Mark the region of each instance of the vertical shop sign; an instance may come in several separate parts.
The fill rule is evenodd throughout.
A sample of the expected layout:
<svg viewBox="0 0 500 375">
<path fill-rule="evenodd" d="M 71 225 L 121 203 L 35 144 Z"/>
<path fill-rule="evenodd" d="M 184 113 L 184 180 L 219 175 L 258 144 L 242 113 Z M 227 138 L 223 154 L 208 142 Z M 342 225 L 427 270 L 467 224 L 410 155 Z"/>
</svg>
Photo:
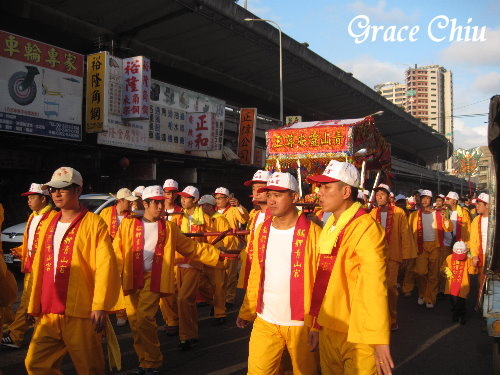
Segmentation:
<svg viewBox="0 0 500 375">
<path fill-rule="evenodd" d="M 149 119 L 149 100 L 151 76 L 150 60 L 142 56 L 123 59 L 122 103 L 122 118 L 127 119 Z"/>
<path fill-rule="evenodd" d="M 242 108 L 240 112 L 240 124 L 239 129 L 238 148 L 237 153 L 240 159 L 240 164 L 253 164 L 254 156 L 255 131 L 256 125 L 257 108 Z"/>
<path fill-rule="evenodd" d="M 101 52 L 87 56 L 87 82 L 86 105 L 86 133 L 93 133 L 102 132 L 104 129 L 104 124 L 107 111 L 107 102 L 105 99 L 105 88 L 107 80 L 106 71 L 107 52 Z"/>
<path fill-rule="evenodd" d="M 187 113 L 186 131 L 187 131 L 186 144 L 185 151 L 209 151 L 213 150 L 216 139 L 216 119 L 214 113 L 196 112 Z"/>
</svg>

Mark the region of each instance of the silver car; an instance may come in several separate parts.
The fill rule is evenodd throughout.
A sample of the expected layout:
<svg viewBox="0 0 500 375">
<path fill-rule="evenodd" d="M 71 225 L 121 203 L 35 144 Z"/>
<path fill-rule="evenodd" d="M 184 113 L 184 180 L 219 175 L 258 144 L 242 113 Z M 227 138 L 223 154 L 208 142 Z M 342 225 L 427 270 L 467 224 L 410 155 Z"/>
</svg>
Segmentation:
<svg viewBox="0 0 500 375">
<path fill-rule="evenodd" d="M 24 232 L 27 222 L 25 222 L 6 228 L 2 231 L 1 238 L 5 262 L 15 270 L 19 270 L 21 261 L 13 256 L 11 249 L 20 246 L 22 243 Z M 107 194 L 85 194 L 80 197 L 80 201 L 88 210 L 98 214 L 105 208 L 114 204 L 115 198 Z"/>
</svg>

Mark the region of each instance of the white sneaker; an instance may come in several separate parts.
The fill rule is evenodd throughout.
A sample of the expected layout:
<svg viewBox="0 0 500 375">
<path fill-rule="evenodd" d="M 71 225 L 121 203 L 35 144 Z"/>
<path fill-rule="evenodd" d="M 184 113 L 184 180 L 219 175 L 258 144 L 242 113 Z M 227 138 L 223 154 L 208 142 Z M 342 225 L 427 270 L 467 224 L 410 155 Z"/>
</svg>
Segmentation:
<svg viewBox="0 0 500 375">
<path fill-rule="evenodd" d="M 116 325 L 119 327 L 125 326 L 127 323 L 127 319 L 124 319 L 118 318 L 116 322 Z"/>
<path fill-rule="evenodd" d="M 424 299 L 419 297 L 417 301 L 418 305 L 423 305 L 424 303 Z"/>
<path fill-rule="evenodd" d="M 426 303 L 426 308 L 428 309 L 432 309 L 434 308 L 434 304 L 432 303 Z"/>
</svg>

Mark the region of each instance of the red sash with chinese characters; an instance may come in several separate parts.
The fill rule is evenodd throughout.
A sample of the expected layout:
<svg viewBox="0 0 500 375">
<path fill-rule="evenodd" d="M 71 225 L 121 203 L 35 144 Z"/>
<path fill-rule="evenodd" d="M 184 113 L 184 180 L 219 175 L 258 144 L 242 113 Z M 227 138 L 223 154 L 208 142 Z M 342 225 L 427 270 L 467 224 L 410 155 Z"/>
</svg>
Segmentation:
<svg viewBox="0 0 500 375">
<path fill-rule="evenodd" d="M 119 224 L 118 215 L 116 206 L 115 204 L 112 208 L 111 219 L 109 231 L 110 237 L 113 238 L 115 237 L 118 230 Z M 130 212 L 124 212 L 124 218 L 128 217 L 129 213 Z"/>
<path fill-rule="evenodd" d="M 459 254 L 453 253 L 451 259 L 451 265 L 452 277 L 450 283 L 450 295 L 459 296 L 460 291 L 462 286 L 463 275 L 467 262 L 467 254 Z"/>
<path fill-rule="evenodd" d="M 387 243 L 389 243 L 392 228 L 393 224 L 394 208 L 394 206 L 390 204 L 388 205 L 387 206 L 387 216 L 386 221 L 385 232 Z M 382 224 L 381 219 L 381 209 L 379 208 L 378 207 L 376 217 L 376 221 L 380 224 Z"/>
<path fill-rule="evenodd" d="M 133 290 L 143 289 L 144 285 L 144 226 L 141 218 L 135 218 L 134 226 L 133 261 Z M 151 291 L 154 292 L 160 293 L 161 274 L 166 236 L 166 225 L 164 220 L 161 219 L 157 221 L 158 223 L 158 239 L 155 248 L 152 266 L 151 283 Z"/>
<path fill-rule="evenodd" d="M 57 267 L 54 275 L 54 268 L 56 259 L 54 259 L 54 236 L 57 225 L 62 215 L 61 211 L 56 214 L 49 225 L 43 244 L 43 266 L 42 274 L 43 274 L 41 301 L 41 314 L 51 313 L 58 314 L 64 314 L 67 297 L 72 257 L 75 241 L 79 227 L 83 218 L 88 211 L 87 209 L 83 208 L 76 218 L 70 224 L 61 241 L 57 263 Z"/>
<path fill-rule="evenodd" d="M 248 281 L 253 259 L 253 245 L 255 233 L 256 230 L 255 223 L 257 220 L 259 213 L 254 216 L 254 221 L 253 223 L 254 227 L 251 232 L 250 236 L 250 240 L 248 243 L 247 252 L 247 256 L 245 264 L 245 272 L 243 284 L 243 289 L 247 289 Z M 265 221 L 271 216 L 268 212 L 266 209 L 264 221 Z"/>
<path fill-rule="evenodd" d="M 479 261 L 477 266 L 480 267 L 484 264 L 484 250 L 482 247 L 482 216 L 480 216 L 478 221 L 478 225 L 479 243 L 479 249 L 478 253 Z"/>
<path fill-rule="evenodd" d="M 318 268 L 313 288 L 310 311 L 309 314 L 314 317 L 318 316 L 327 288 L 340 247 L 346 230 L 354 220 L 367 213 L 364 208 L 360 208 L 352 218 L 339 233 L 337 240 L 336 245 L 332 250 L 331 254 L 320 254 Z"/>
<path fill-rule="evenodd" d="M 301 214 L 296 223 L 293 236 L 291 260 L 290 291 L 291 320 L 304 321 L 304 262 L 307 239 L 311 223 L 307 218 L 305 214 Z M 258 241 L 258 251 L 259 263 L 261 268 L 261 272 L 257 302 L 257 312 L 262 314 L 263 304 L 263 290 L 265 278 L 265 263 L 268 239 L 273 217 L 270 217 L 263 222 Z"/>
<path fill-rule="evenodd" d="M 34 256 L 35 253 L 38 245 L 39 235 L 40 230 L 41 226 L 40 224 L 48 217 L 51 211 L 50 209 L 48 212 L 44 213 L 36 228 L 33 240 L 32 249 L 33 250 L 28 249 L 23 272 L 26 273 L 31 273 L 32 269 L 32 264 Z M 27 225 L 28 230 L 28 232 L 31 225 L 34 216 L 31 216 Z"/>
</svg>

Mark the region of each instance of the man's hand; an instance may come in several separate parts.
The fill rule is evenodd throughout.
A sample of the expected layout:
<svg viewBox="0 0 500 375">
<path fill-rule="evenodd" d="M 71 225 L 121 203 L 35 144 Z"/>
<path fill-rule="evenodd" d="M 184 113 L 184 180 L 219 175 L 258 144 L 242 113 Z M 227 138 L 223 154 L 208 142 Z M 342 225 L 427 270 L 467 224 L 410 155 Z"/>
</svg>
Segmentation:
<svg viewBox="0 0 500 375">
<path fill-rule="evenodd" d="M 235 207 L 239 207 L 240 205 L 240 204 L 237 198 L 233 197 L 230 197 L 229 202 L 231 205 L 231 206 Z"/>
<path fill-rule="evenodd" d="M 241 319 L 243 318 L 238 317 L 236 321 L 236 326 L 239 328 L 244 328 L 248 326 L 251 322 L 247 320 Z"/>
<path fill-rule="evenodd" d="M 308 345 L 310 351 L 313 352 L 317 350 L 319 343 L 319 333 L 320 332 L 311 330 L 308 335 L 307 345 Z"/>
<path fill-rule="evenodd" d="M 377 375 L 385 375 L 392 374 L 392 369 L 394 368 L 394 364 L 391 356 L 390 351 L 389 345 L 384 345 L 380 344 L 378 345 L 373 345 L 375 352 L 376 365 L 377 371 Z"/>
<path fill-rule="evenodd" d="M 104 310 L 95 310 L 91 312 L 91 317 L 92 323 L 94 326 L 94 331 L 97 333 L 101 332 L 105 327 L 106 323 L 106 314 Z"/>
</svg>

